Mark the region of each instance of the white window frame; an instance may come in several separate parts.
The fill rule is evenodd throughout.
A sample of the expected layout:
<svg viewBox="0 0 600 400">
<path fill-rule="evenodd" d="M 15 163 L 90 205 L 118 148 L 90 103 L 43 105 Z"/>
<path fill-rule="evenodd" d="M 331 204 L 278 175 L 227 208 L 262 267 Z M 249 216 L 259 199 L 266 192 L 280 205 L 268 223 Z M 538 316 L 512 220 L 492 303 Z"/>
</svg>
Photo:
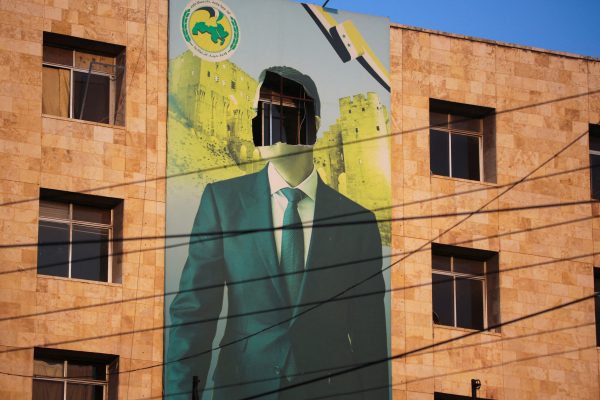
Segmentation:
<svg viewBox="0 0 600 400">
<path fill-rule="evenodd" d="M 483 275 L 478 275 L 455 272 L 454 267 L 455 260 L 456 258 L 464 260 L 472 260 L 464 257 L 448 256 L 442 256 L 450 258 L 450 271 L 436 269 L 432 268 L 432 274 L 443 275 L 452 279 L 453 303 L 453 327 L 465 329 L 473 329 L 462 327 L 457 325 L 457 317 L 458 313 L 457 308 L 457 294 L 456 279 L 467 279 L 481 281 L 483 286 L 482 295 L 483 299 L 483 330 L 487 330 L 488 326 L 487 315 L 488 315 L 487 302 L 488 287 L 486 278 L 487 274 L 487 261 L 473 260 L 473 261 L 483 262 Z M 436 325 L 445 326 L 450 326 L 448 325 L 436 323 Z"/>
<path fill-rule="evenodd" d="M 69 70 L 70 81 L 69 94 L 69 118 L 83 121 L 87 121 L 89 120 L 81 119 L 74 115 L 74 72 L 77 72 L 108 77 L 110 82 L 109 87 L 109 119 L 107 123 L 113 126 L 116 112 L 116 70 L 118 67 L 116 63 L 116 57 L 111 58 L 115 60 L 115 64 L 107 64 L 95 61 L 90 62 L 90 66 L 89 69 L 75 67 L 76 56 L 76 52 L 90 55 L 94 54 L 88 52 L 75 49 L 70 49 L 72 56 L 72 66 L 61 64 L 42 61 L 42 67 L 49 67 Z M 104 66 L 112 66 L 115 70 L 115 74 L 110 74 L 99 71 L 92 71 L 92 64 L 96 64 Z M 44 47 L 57 47 L 48 44 L 44 44 Z"/>
<path fill-rule="evenodd" d="M 113 280 L 112 278 L 113 250 L 113 239 L 114 217 L 114 209 L 110 208 L 110 224 L 95 223 L 86 221 L 77 220 L 73 218 L 73 210 L 75 205 L 79 205 L 72 202 L 52 201 L 57 203 L 68 204 L 69 210 L 69 214 L 68 219 L 42 216 L 40 212 L 39 221 L 43 221 L 68 224 L 69 228 L 68 267 L 68 278 L 72 279 L 72 266 L 73 233 L 73 225 L 96 228 L 107 229 L 108 231 L 108 240 L 107 282 L 112 284 Z M 100 209 L 102 208 L 96 207 L 94 207 Z"/>
<path fill-rule="evenodd" d="M 110 377 L 109 370 L 109 365 L 104 363 L 106 380 L 102 380 L 69 378 L 67 375 L 69 359 L 65 359 L 62 361 L 63 367 L 63 377 L 50 377 L 34 375 L 33 380 L 44 381 L 63 382 L 63 400 L 67 400 L 67 388 L 69 383 L 74 384 L 80 384 L 92 386 L 103 386 L 103 400 L 107 400 L 108 396 L 108 386 Z"/>
</svg>

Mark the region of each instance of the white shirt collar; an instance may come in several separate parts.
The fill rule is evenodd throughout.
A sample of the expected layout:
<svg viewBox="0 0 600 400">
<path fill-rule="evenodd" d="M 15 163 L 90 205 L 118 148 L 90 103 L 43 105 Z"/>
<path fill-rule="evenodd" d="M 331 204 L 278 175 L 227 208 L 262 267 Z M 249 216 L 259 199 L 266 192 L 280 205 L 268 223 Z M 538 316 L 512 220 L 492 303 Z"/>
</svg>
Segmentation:
<svg viewBox="0 0 600 400">
<path fill-rule="evenodd" d="M 273 195 L 281 190 L 282 188 L 291 187 L 283 178 L 272 164 L 273 163 L 268 163 L 268 177 L 270 188 L 271 195 Z M 317 182 L 318 182 L 316 169 L 313 166 L 313 169 L 309 176 L 302 182 L 294 188 L 302 190 L 306 196 L 315 202 L 317 187 Z"/>
</svg>

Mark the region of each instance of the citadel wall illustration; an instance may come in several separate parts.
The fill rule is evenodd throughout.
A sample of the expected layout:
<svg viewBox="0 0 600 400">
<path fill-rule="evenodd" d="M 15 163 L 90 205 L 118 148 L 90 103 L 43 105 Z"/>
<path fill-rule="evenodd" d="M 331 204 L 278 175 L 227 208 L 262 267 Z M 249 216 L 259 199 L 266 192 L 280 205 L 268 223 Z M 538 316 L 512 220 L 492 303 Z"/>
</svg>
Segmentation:
<svg viewBox="0 0 600 400">
<path fill-rule="evenodd" d="M 177 154 L 177 159 L 168 159 L 169 175 L 191 172 L 190 179 L 202 184 L 260 170 L 264 165 L 253 143 L 251 122 L 255 112 L 253 104 L 258 82 L 235 64 L 229 61 L 206 62 L 187 51 L 171 61 L 169 77 L 172 88 L 169 99 L 169 121 L 170 143 L 181 148 L 177 152 L 171 151 L 170 155 Z M 365 207 L 375 212 L 379 221 L 383 243 L 389 243 L 390 231 L 390 177 L 383 174 L 387 169 L 380 166 L 390 164 L 390 159 L 384 159 L 389 147 L 389 116 L 386 108 L 375 93 L 365 93 L 339 99 L 339 116 L 333 125 L 320 128 L 326 131 L 315 145 L 314 158 L 317 169 L 321 177 L 326 183 Z M 381 188 L 378 190 L 364 190 L 367 186 Z M 202 174 L 192 173 L 202 170 Z"/>
</svg>

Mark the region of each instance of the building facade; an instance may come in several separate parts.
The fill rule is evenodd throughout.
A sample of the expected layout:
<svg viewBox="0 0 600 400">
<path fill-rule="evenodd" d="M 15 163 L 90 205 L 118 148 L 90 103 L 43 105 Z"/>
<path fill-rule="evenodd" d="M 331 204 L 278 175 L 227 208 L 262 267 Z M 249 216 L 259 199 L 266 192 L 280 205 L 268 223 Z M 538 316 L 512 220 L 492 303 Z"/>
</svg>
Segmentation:
<svg viewBox="0 0 600 400">
<path fill-rule="evenodd" d="M 371 98 L 344 99 L 339 108 L 369 113 L 371 125 L 356 129 L 348 118 L 340 118 L 325 138 L 340 148 L 357 134 L 374 135 L 391 121 L 392 204 L 388 213 L 392 220 L 388 233 L 392 243 L 391 304 L 392 393 L 394 399 L 431 400 L 450 395 L 470 396 L 472 378 L 481 381 L 478 397 L 492 399 L 596 399 L 600 397 L 600 363 L 594 290 L 599 290 L 600 226 L 593 162 L 600 116 L 600 60 L 403 26 L 391 26 L 392 107 L 388 114 Z M 164 262 L 167 92 L 167 1 L 54 1 L 4 2 L 0 5 L 0 153 L 0 309 L 0 399 L 52 398 L 73 394 L 82 398 L 129 399 L 162 398 Z M 211 93 L 190 93 L 180 104 L 184 112 L 200 112 L 203 101 L 220 102 L 223 113 L 210 127 L 195 126 L 196 134 L 211 136 L 210 145 L 219 146 L 223 137 L 249 127 L 246 114 L 256 83 L 234 70 L 228 72 L 243 97 L 234 101 L 221 95 L 217 84 Z M 321 159 L 320 172 L 336 189 L 362 177 L 353 175 L 351 164 L 369 155 L 344 153 L 343 165 L 336 147 Z M 241 161 L 255 159 L 241 140 L 232 151 Z M 377 192 L 363 201 L 376 208 Z M 171 77 L 172 83 L 185 86 L 187 78 Z"/>
<path fill-rule="evenodd" d="M 6 368 L 0 378 L 0 399 L 30 399 L 35 388 L 38 398 L 56 398 L 63 392 L 81 399 L 99 392 L 107 398 L 141 398 L 160 397 L 162 382 L 161 368 L 139 369 L 162 363 L 162 347 L 164 252 L 164 187 L 166 135 L 167 7 L 166 1 L 41 1 L 23 2 L 3 1 L 0 7 L 2 25 L 0 58 L 2 67 L 1 108 L 1 243 L 15 245 L 1 250 L 2 277 L 0 281 L 2 363 Z M 53 241 L 89 240 L 90 247 L 61 246 L 53 253 L 29 244 L 44 241 L 44 232 Z M 106 237 L 114 238 L 158 237 L 150 240 L 105 241 Z M 77 264 L 95 269 L 96 276 L 81 275 Z M 17 375 L 43 375 L 53 379 L 35 380 Z M 110 370 L 131 371 L 117 376 L 106 372 Z M 38 348 L 51 348 L 65 350 L 54 354 Z M 88 104 L 88 112 L 77 109 L 76 104 Z M 80 74 L 91 71 L 88 83 Z M 90 111 L 103 109 L 103 116 Z M 82 101 L 87 84 L 87 102 Z M 92 246 L 97 239 L 102 245 Z"/>
</svg>

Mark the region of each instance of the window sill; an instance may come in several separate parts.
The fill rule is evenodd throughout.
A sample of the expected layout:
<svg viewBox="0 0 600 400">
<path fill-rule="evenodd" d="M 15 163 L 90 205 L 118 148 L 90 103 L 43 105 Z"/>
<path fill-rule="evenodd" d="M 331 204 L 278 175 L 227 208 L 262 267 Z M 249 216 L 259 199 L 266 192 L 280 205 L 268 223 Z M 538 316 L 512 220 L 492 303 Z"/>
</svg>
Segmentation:
<svg viewBox="0 0 600 400">
<path fill-rule="evenodd" d="M 98 122 L 83 120 L 72 118 L 57 116 L 49 114 L 41 114 L 42 118 L 54 119 L 63 121 L 80 123 L 89 125 L 105 127 L 122 130 L 126 130 L 126 126 L 102 123 Z"/>
<path fill-rule="evenodd" d="M 461 178 L 452 177 L 441 175 L 431 174 L 430 177 L 433 178 L 444 180 L 448 180 L 456 182 L 461 182 L 475 184 L 480 184 L 485 186 L 494 187 L 500 186 L 496 183 L 494 183 L 483 181 L 478 181 Z"/>
<path fill-rule="evenodd" d="M 56 280 L 63 281 L 98 285 L 113 287 L 122 287 L 122 283 L 117 283 L 98 281 L 72 278 L 57 276 L 37 274 L 37 278 L 40 279 Z"/>
<path fill-rule="evenodd" d="M 481 331 L 474 329 L 460 327 L 456 327 L 444 325 L 433 323 L 433 325 L 434 329 L 438 329 L 451 332 L 462 333 L 475 333 L 475 332 L 486 335 L 497 337 L 501 337 L 503 333 L 499 332 L 489 331 Z"/>
</svg>

